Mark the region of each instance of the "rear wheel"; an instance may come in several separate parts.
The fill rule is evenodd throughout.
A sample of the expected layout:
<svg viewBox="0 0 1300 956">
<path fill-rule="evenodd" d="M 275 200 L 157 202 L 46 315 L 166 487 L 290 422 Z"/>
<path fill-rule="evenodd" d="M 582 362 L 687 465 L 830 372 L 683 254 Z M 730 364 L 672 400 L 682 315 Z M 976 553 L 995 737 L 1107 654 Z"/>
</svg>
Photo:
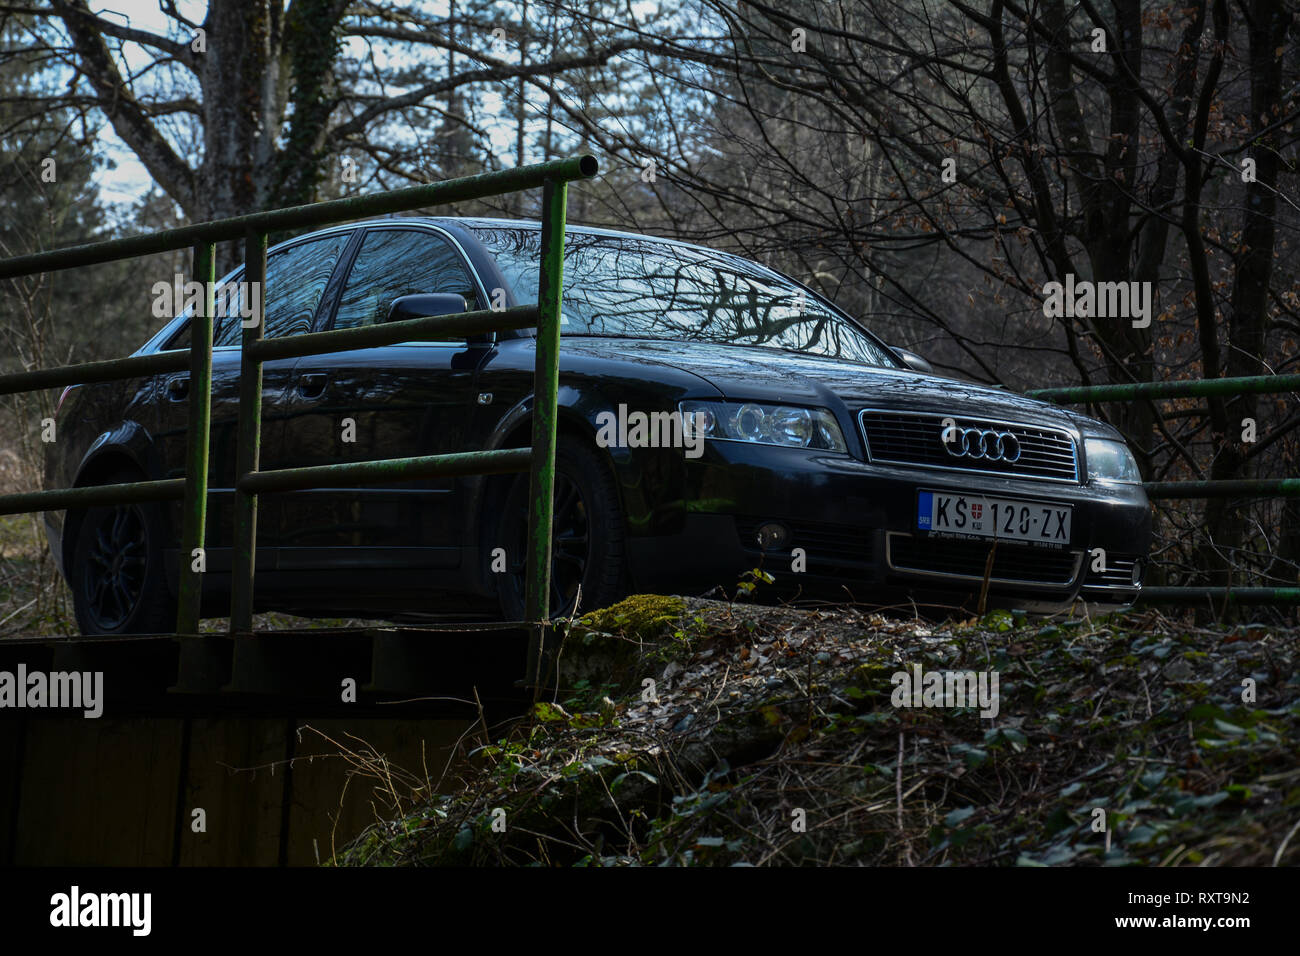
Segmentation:
<svg viewBox="0 0 1300 956">
<path fill-rule="evenodd" d="M 163 570 L 161 514 L 157 503 L 133 503 L 87 509 L 82 516 L 70 565 L 69 579 L 77 622 L 82 634 L 167 633 L 175 628 L 176 605 L 167 589 Z M 106 485 L 141 480 L 138 474 L 124 472 L 107 477 Z"/>
<path fill-rule="evenodd" d="M 550 613 L 553 618 L 566 617 L 572 613 L 606 606 L 621 597 L 625 571 L 623 518 L 614 479 L 596 450 L 576 439 L 564 436 L 557 443 L 554 497 Z M 498 585 L 502 612 L 506 620 L 525 620 L 524 605 L 529 499 L 529 477 L 523 474 L 514 481 L 502 507 L 497 539 L 506 548 L 509 564 Z"/>
</svg>

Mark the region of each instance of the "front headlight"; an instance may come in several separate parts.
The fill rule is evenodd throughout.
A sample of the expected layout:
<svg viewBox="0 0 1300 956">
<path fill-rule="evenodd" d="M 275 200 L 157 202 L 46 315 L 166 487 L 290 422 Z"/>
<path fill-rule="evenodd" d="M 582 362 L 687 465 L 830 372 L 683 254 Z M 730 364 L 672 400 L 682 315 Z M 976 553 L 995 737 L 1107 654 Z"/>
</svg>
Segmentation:
<svg viewBox="0 0 1300 956">
<path fill-rule="evenodd" d="M 843 453 L 847 450 L 844 437 L 834 416 L 829 410 L 749 402 L 741 403 L 706 401 L 684 401 L 678 406 L 688 428 L 693 420 L 705 438 L 805 448 Z"/>
<path fill-rule="evenodd" d="M 1089 479 L 1131 483 L 1141 483 L 1142 479 L 1135 458 L 1123 442 L 1097 438 L 1085 438 L 1085 451 Z"/>
</svg>

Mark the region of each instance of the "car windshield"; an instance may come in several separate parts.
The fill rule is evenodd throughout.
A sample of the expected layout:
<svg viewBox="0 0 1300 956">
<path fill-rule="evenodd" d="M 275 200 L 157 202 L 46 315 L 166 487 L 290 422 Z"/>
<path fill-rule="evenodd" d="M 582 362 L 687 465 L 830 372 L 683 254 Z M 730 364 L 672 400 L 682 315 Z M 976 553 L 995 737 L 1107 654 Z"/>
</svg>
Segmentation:
<svg viewBox="0 0 1300 956">
<path fill-rule="evenodd" d="M 820 299 L 794 283 L 744 260 L 696 248 L 633 237 L 567 232 L 563 284 L 562 335 L 634 337 L 766 347 L 852 360 L 876 366 L 897 367 L 887 350 Z M 537 301 L 540 229 L 478 226 L 471 229 L 492 254 L 518 303 Z"/>
</svg>

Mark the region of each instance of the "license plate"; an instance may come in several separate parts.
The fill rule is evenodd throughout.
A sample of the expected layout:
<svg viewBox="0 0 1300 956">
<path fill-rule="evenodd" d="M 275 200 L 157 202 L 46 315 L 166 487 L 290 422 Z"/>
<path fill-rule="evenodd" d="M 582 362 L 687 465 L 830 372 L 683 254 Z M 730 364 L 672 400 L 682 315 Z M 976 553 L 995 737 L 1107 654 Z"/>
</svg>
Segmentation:
<svg viewBox="0 0 1300 956">
<path fill-rule="evenodd" d="M 983 496 L 923 491 L 918 494 L 917 530 L 935 533 L 1067 545 L 1071 542 L 1072 506 Z"/>
</svg>

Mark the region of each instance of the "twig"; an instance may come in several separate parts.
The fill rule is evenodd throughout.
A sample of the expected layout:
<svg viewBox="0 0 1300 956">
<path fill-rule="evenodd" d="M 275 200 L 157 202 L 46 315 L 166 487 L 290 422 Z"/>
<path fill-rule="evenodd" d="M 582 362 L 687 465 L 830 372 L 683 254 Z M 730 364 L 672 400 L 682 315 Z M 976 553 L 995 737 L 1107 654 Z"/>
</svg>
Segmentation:
<svg viewBox="0 0 1300 956">
<path fill-rule="evenodd" d="M 906 862 L 909 867 L 914 865 L 910 848 L 910 844 L 904 827 L 903 818 L 902 768 L 905 755 L 904 744 L 904 732 L 900 730 L 899 735 L 899 741 L 898 760 L 896 768 L 896 812 L 897 826 L 903 843 Z"/>
<path fill-rule="evenodd" d="M 26 604 L 13 611 L 2 620 L 0 620 L 0 626 L 2 626 L 14 617 L 23 611 L 35 604 L 40 595 L 38 593 L 38 597 L 33 599 Z"/>
<path fill-rule="evenodd" d="M 492 746 L 492 741 L 490 732 L 486 723 L 484 710 L 477 690 L 476 684 L 473 688 L 475 702 L 477 706 L 479 719 L 484 735 L 485 746 Z"/>
<path fill-rule="evenodd" d="M 1273 856 L 1272 865 L 1276 867 L 1280 865 L 1280 861 L 1290 841 L 1300 827 L 1300 818 L 1291 828 Z"/>
</svg>

